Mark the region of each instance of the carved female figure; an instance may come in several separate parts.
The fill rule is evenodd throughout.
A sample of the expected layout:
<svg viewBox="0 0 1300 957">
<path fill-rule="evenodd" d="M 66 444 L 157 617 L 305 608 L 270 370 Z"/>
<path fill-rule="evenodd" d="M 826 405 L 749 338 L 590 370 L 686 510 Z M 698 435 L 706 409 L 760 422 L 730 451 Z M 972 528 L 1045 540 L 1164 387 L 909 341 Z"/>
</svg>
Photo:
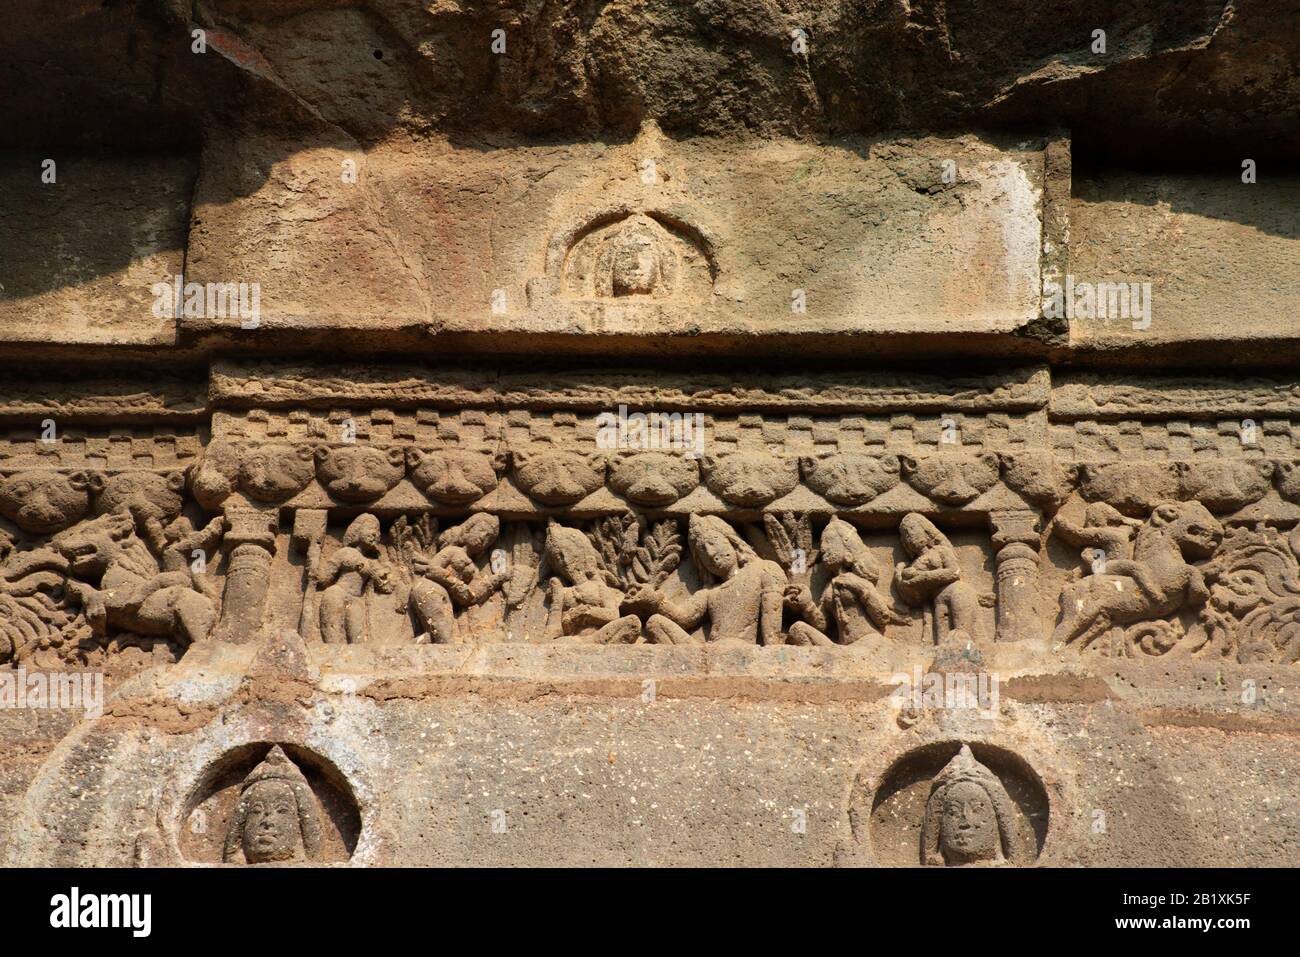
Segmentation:
<svg viewBox="0 0 1300 957">
<path fill-rule="evenodd" d="M 979 598 L 972 586 L 962 580 L 956 553 L 950 542 L 933 523 L 919 513 L 910 513 L 900 522 L 900 537 L 904 550 L 912 561 L 896 565 L 896 580 L 899 592 L 907 604 L 927 607 L 926 630 L 931 634 L 935 644 L 942 644 L 952 632 L 961 631 L 970 639 L 978 640 L 983 636 L 979 620 Z"/>
<path fill-rule="evenodd" d="M 548 527 L 544 553 L 548 565 L 562 577 L 550 579 L 549 592 L 550 607 L 546 635 L 550 639 L 571 638 L 594 643 L 636 643 L 641 637 L 641 622 L 636 615 L 620 615 L 624 594 L 605 579 L 599 556 L 584 532 L 552 522 Z"/>
<path fill-rule="evenodd" d="M 240 786 L 240 797 L 224 844 L 223 859 L 226 863 L 260 864 L 305 861 L 317 857 L 320 849 L 321 831 L 316 799 L 301 771 L 278 745 L 271 749 L 266 758 L 249 773 Z"/>
<path fill-rule="evenodd" d="M 659 643 L 694 643 L 690 631 L 707 619 L 709 624 L 707 640 L 772 645 L 781 643 L 783 591 L 787 581 L 784 571 L 776 563 L 762 560 L 734 529 L 720 517 L 692 515 L 689 522 L 689 543 L 696 567 L 706 582 L 719 581 L 717 585 L 708 584 L 695 592 L 681 606 L 673 603 L 659 590 L 637 589 L 628 602 L 655 610 L 647 622 L 647 629 L 652 639 Z"/>
<path fill-rule="evenodd" d="M 508 576 L 508 572 L 479 568 L 478 562 L 497 540 L 500 529 L 499 519 L 493 515 L 478 512 L 460 525 L 446 530 L 438 537 L 439 550 L 430 558 L 415 556 L 414 569 L 420 576 L 412 585 L 410 599 L 423 630 L 416 642 L 463 643 L 466 637 L 456 626 L 456 611 L 480 605 L 499 589 Z"/>
<path fill-rule="evenodd" d="M 327 643 L 355 643 L 365 641 L 368 636 L 368 596 L 373 590 L 386 594 L 394 590 L 390 566 L 380 558 L 381 527 L 377 517 L 364 513 L 356 518 L 345 531 L 341 547 L 323 562 L 315 577 L 318 583 L 327 585 L 320 598 L 320 628 L 322 640 Z"/>
<path fill-rule="evenodd" d="M 835 623 L 839 644 L 849 644 L 881 634 L 887 624 L 908 624 L 911 619 L 895 612 L 877 588 L 880 571 L 855 528 L 843 519 L 832 518 L 821 535 L 821 559 L 834 575 L 818 602 L 814 601 L 808 584 L 789 585 L 785 590 L 785 604 L 804 618 L 793 624 L 789 631 L 790 643 L 798 645 L 833 645 L 837 643 L 825 634 L 830 624 Z"/>
</svg>

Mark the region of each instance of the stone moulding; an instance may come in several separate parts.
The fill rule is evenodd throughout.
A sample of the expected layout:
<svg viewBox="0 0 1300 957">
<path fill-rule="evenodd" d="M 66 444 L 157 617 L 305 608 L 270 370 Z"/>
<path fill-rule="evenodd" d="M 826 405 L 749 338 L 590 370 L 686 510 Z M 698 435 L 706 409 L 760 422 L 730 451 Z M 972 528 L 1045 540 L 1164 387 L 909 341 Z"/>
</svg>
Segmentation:
<svg viewBox="0 0 1300 957">
<path fill-rule="evenodd" d="M 1097 382 L 1098 400 L 1085 408 L 1086 375 L 1053 386 L 1046 367 L 1018 367 L 952 379 L 916 372 L 658 375 L 597 369 L 521 373 L 512 368 L 347 367 L 223 359 L 212 371 L 209 418 L 134 423 L 142 394 L 89 384 L 69 425 L 55 415 L 53 433 L 23 423 L 0 434 L 0 659 L 14 663 L 95 660 L 131 642 L 181 651 L 198 640 L 252 641 L 267 627 L 294 628 L 310 640 L 334 643 L 543 641 L 847 645 L 889 637 L 924 645 L 1033 639 L 1111 655 L 1215 654 L 1245 660 L 1295 660 L 1288 610 L 1300 575 L 1293 537 L 1246 541 L 1234 529 L 1288 531 L 1300 524 L 1300 449 L 1283 405 L 1255 423 L 1228 417 L 1262 393 L 1253 379 L 1236 399 L 1217 385 L 1172 389 L 1165 419 L 1130 411 L 1139 383 Z M 126 421 L 90 414 L 118 394 Z M 1279 379 L 1266 396 L 1287 395 Z"/>
</svg>

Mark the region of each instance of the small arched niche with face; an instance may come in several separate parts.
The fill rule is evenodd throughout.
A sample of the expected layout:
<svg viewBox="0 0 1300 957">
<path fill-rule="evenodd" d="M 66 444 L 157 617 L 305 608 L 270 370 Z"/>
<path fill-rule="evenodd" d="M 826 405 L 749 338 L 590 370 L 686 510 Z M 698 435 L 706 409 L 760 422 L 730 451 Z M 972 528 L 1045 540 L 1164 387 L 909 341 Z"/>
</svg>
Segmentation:
<svg viewBox="0 0 1300 957">
<path fill-rule="evenodd" d="M 178 840 L 184 857 L 197 863 L 263 865 L 342 862 L 350 859 L 359 838 L 361 821 L 356 799 L 346 779 L 329 761 L 311 751 L 289 744 L 243 746 L 224 755 L 203 773 L 189 806 Z"/>
<path fill-rule="evenodd" d="M 605 299 L 633 302 L 641 300 L 681 299 L 699 300 L 707 296 L 712 289 L 712 270 L 707 256 L 697 238 L 690 235 L 688 230 L 667 222 L 656 214 L 632 213 L 610 221 L 598 222 L 579 236 L 567 252 L 562 269 L 561 288 L 565 297 L 581 299 Z"/>
<path fill-rule="evenodd" d="M 880 863 L 897 866 L 1011 866 L 1031 864 L 1039 856 L 1046 839 L 1050 806 L 1047 792 L 1040 778 L 1020 757 L 1006 750 L 982 743 L 942 742 L 922 746 L 904 755 L 887 770 L 873 796 L 869 830 L 873 848 Z"/>
</svg>

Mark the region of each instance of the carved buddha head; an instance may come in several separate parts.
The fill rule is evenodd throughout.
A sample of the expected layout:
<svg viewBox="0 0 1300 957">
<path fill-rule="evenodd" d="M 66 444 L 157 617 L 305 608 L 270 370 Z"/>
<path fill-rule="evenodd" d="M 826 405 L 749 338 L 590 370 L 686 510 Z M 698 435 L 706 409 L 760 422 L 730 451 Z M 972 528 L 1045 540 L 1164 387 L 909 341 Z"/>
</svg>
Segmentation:
<svg viewBox="0 0 1300 957">
<path fill-rule="evenodd" d="M 963 744 L 959 752 L 934 780 L 927 804 L 922 833 L 922 864 L 954 866 L 1005 862 L 1016 856 L 1012 837 L 1015 819 L 1011 801 L 1001 781 L 987 768 L 975 759 L 968 745 Z"/>
<path fill-rule="evenodd" d="M 242 782 L 240 797 L 225 843 L 223 858 L 228 863 L 279 863 L 308 860 L 318 855 L 320 843 L 320 826 L 315 797 L 300 770 L 277 744 Z"/>
</svg>

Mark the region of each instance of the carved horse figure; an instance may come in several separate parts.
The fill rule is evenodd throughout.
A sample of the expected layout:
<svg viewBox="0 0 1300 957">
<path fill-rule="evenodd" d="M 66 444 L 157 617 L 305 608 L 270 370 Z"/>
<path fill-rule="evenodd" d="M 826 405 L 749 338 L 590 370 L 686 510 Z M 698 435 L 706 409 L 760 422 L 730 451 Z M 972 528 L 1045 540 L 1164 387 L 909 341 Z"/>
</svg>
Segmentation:
<svg viewBox="0 0 1300 957">
<path fill-rule="evenodd" d="M 1209 557 L 1219 548 L 1224 532 L 1222 526 L 1199 501 L 1183 503 L 1168 502 L 1156 506 L 1149 521 L 1138 531 L 1134 541 L 1133 558 L 1107 561 L 1103 573 L 1089 575 L 1064 587 L 1061 598 L 1062 618 L 1053 636 L 1053 644 L 1058 645 L 1079 641 L 1082 648 L 1115 626 L 1126 626 L 1172 615 L 1185 607 L 1201 606 L 1210 597 L 1202 571 L 1188 562 Z"/>
</svg>

